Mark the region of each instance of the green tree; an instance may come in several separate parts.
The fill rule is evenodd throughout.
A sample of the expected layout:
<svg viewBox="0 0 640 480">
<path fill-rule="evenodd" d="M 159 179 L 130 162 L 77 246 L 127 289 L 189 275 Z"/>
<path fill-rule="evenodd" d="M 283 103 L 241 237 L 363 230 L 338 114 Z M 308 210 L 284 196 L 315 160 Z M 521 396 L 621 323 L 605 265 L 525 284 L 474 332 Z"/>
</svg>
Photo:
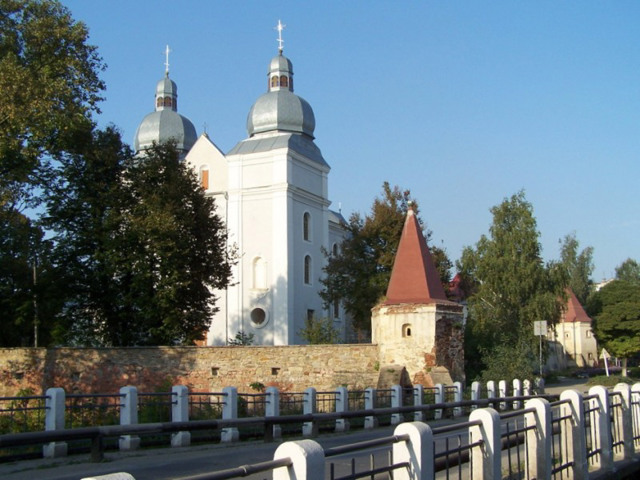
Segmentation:
<svg viewBox="0 0 640 480">
<path fill-rule="evenodd" d="M 591 277 L 594 268 L 593 261 L 593 247 L 587 247 L 578 253 L 579 243 L 574 233 L 565 236 L 561 244 L 561 254 L 560 265 L 566 269 L 568 276 L 568 285 L 574 293 L 581 304 L 585 305 L 588 297 L 592 290 L 593 284 Z"/>
<path fill-rule="evenodd" d="M 587 311 L 593 319 L 593 331 L 599 345 L 604 348 L 611 354 L 623 360 L 623 376 L 627 376 L 627 359 L 640 353 L 640 283 L 623 280 L 614 280 L 603 287 L 590 297 L 587 307 Z"/>
<path fill-rule="evenodd" d="M 468 299 L 469 313 L 465 334 L 465 359 L 468 378 L 475 378 L 481 375 L 486 379 L 506 379 L 530 377 L 536 364 L 537 352 L 537 340 L 533 334 L 533 321 L 545 320 L 552 324 L 560 318 L 566 283 L 566 276 L 563 269 L 554 264 L 545 265 L 542 260 L 537 227 L 532 206 L 521 191 L 491 209 L 494 219 L 488 236 L 483 235 L 474 248 L 466 247 L 457 266 L 472 294 Z"/>
<path fill-rule="evenodd" d="M 615 277 L 617 280 L 621 280 L 633 283 L 640 283 L 640 264 L 633 259 L 628 258 L 618 266 L 615 270 Z"/>
<path fill-rule="evenodd" d="M 53 327 L 55 314 L 60 307 L 59 296 L 54 293 L 54 277 L 49 261 L 51 242 L 43 240 L 44 232 L 22 213 L 8 205 L 0 206 L 0 317 L 2 321 L 0 332 L 0 346 L 6 347 L 25 346 L 42 346 L 50 343 L 50 332 Z"/>
<path fill-rule="evenodd" d="M 354 327 L 359 331 L 370 332 L 371 309 L 385 295 L 411 197 L 409 190 L 402 190 L 396 186 L 392 188 L 385 181 L 381 197 L 376 197 L 372 205 L 370 214 L 364 217 L 356 212 L 350 218 L 347 227 L 348 235 L 341 245 L 338 253 L 328 252 L 328 262 L 324 269 L 325 276 L 321 281 L 323 288 L 320 294 L 327 305 L 341 300 L 346 311 L 352 318 Z M 444 249 L 429 247 L 445 287 L 450 280 L 450 269 L 452 265 Z M 418 206 L 414 201 L 412 208 L 418 214 Z M 425 237 L 429 240 L 430 232 Z"/>
<path fill-rule="evenodd" d="M 319 319 L 315 317 L 309 317 L 305 319 L 305 327 L 298 332 L 300 336 L 310 344 L 314 345 L 321 344 L 335 344 L 339 342 L 340 336 L 338 330 L 335 328 L 331 319 L 326 317 Z"/>
<path fill-rule="evenodd" d="M 46 224 L 55 234 L 55 257 L 60 279 L 69 292 L 57 331 L 57 338 L 64 343 L 87 345 L 147 345 L 190 344 L 204 336 L 215 310 L 213 289 L 224 288 L 230 275 L 230 265 L 227 255 L 225 229 L 215 211 L 213 200 L 205 196 L 194 175 L 179 159 L 174 145 L 155 146 L 147 151 L 145 158 L 134 158 L 129 148 L 123 144 L 117 131 L 110 128 L 95 133 L 91 142 L 85 145 L 82 152 L 57 156 L 46 195 L 48 210 Z"/>
<path fill-rule="evenodd" d="M 91 125 L 91 114 L 98 111 L 98 104 L 104 85 L 98 75 L 105 67 L 95 48 L 88 44 L 88 31 L 83 23 L 74 21 L 68 9 L 55 0 L 0 0 L 0 89 L 4 97 L 0 105 L 0 198 L 3 203 L 24 195 L 29 185 L 38 184 L 36 173 L 43 155 L 72 149 L 81 142 Z"/>
</svg>

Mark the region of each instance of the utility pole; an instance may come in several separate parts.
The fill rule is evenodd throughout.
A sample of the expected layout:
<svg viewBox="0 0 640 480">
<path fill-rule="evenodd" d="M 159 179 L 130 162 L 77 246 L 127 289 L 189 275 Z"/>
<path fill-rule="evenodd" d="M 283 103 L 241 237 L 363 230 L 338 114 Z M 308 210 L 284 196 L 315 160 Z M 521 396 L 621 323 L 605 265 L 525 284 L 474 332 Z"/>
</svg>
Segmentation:
<svg viewBox="0 0 640 480">
<path fill-rule="evenodd" d="M 38 330 L 39 326 L 38 309 L 36 288 L 37 286 L 37 259 L 34 258 L 33 263 L 33 297 L 34 319 L 34 347 L 38 348 Z"/>
</svg>

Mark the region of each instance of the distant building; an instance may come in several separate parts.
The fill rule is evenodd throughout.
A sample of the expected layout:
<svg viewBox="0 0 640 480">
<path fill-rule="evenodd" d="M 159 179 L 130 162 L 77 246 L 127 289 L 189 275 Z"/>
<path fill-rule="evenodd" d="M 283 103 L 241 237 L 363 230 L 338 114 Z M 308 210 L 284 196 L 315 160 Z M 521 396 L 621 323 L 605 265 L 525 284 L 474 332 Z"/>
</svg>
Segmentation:
<svg viewBox="0 0 640 480">
<path fill-rule="evenodd" d="M 322 287 L 319 281 L 326 263 L 325 252 L 336 252 L 346 234 L 345 221 L 341 214 L 329 209 L 328 190 L 329 166 L 314 140 L 315 116 L 309 103 L 294 93 L 292 64 L 280 47 L 277 55 L 272 58 L 267 73 L 267 92 L 258 98 L 249 111 L 247 122 L 248 137 L 240 142 L 225 155 L 205 133 L 196 138 L 192 123 L 177 113 L 177 86 L 168 76 L 168 69 L 156 89 L 156 111 L 146 116 L 136 133 L 135 148 L 139 151 L 157 142 L 173 139 L 184 154 L 185 160 L 196 172 L 207 195 L 215 199 L 218 214 L 228 227 L 229 248 L 238 250 L 230 286 L 224 291 L 216 291 L 218 312 L 213 316 L 206 345 L 224 345 L 240 331 L 254 336 L 254 344 L 283 345 L 304 343 L 299 333 L 308 317 L 330 318 L 337 329 L 345 336 L 347 324 L 344 309 L 338 304 L 325 307 L 319 293 Z"/>
<path fill-rule="evenodd" d="M 564 368 L 572 366 L 583 367 L 592 367 L 598 365 L 598 356 L 597 343 L 592 330 L 592 319 L 589 317 L 573 292 L 569 288 L 566 308 L 560 321 L 556 326 L 549 329 L 548 337 L 551 347 L 548 363 L 551 368 Z"/>
</svg>

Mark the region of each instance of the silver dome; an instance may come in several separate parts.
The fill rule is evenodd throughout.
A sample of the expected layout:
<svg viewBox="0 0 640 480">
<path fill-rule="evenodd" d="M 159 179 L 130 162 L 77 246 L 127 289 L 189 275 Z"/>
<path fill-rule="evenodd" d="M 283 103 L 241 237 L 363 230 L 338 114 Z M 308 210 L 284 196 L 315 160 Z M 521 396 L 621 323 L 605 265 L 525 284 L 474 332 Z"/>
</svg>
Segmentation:
<svg viewBox="0 0 640 480">
<path fill-rule="evenodd" d="M 247 130 L 250 137 L 258 133 L 276 130 L 299 133 L 303 133 L 313 138 L 315 127 L 315 117 L 311 107 L 307 101 L 287 90 L 278 90 L 265 93 L 255 102 L 249 113 L 247 121 Z"/>
<path fill-rule="evenodd" d="M 136 131 L 134 142 L 134 148 L 136 152 L 149 148 L 153 142 L 160 143 L 172 140 L 176 142 L 177 149 L 185 152 L 189 151 L 197 140 L 197 136 L 195 128 L 190 120 L 174 111 L 169 109 L 164 109 L 147 114 Z"/>
<path fill-rule="evenodd" d="M 280 131 L 305 134 L 312 138 L 315 128 L 315 117 L 312 109 L 308 102 L 293 93 L 293 70 L 291 61 L 281 53 L 270 60 L 268 75 L 268 91 L 257 99 L 250 111 L 247 120 L 247 130 L 250 137 L 256 134 L 271 131 Z"/>
</svg>

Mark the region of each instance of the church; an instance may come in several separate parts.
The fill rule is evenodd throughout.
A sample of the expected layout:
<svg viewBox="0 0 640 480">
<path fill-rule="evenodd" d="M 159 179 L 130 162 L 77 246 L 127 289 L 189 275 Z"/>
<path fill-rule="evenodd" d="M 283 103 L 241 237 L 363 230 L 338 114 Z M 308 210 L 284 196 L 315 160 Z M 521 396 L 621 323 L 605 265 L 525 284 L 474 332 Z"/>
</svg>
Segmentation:
<svg viewBox="0 0 640 480">
<path fill-rule="evenodd" d="M 329 208 L 328 181 L 330 167 L 314 140 L 315 118 L 310 103 L 294 93 L 293 63 L 283 54 L 282 24 L 278 22 L 278 51 L 268 65 L 267 90 L 250 108 L 247 119 L 247 138 L 240 141 L 227 153 L 223 153 L 205 132 L 198 137 L 191 121 L 178 113 L 177 84 L 169 78 L 168 49 L 165 75 L 157 84 L 155 95 L 155 110 L 143 118 L 135 134 L 134 149 L 140 153 L 154 142 L 175 141 L 182 158 L 196 173 L 206 194 L 215 199 L 217 213 L 227 226 L 228 248 L 236 260 L 230 284 L 226 291 L 215 291 L 217 312 L 212 319 L 205 345 L 225 345 L 240 332 L 253 336 L 253 343 L 260 345 L 288 345 L 305 343 L 299 334 L 308 318 L 329 319 L 344 339 L 348 323 L 341 304 L 325 306 L 319 294 L 327 254 L 336 253 L 346 233 L 344 217 Z"/>
</svg>

